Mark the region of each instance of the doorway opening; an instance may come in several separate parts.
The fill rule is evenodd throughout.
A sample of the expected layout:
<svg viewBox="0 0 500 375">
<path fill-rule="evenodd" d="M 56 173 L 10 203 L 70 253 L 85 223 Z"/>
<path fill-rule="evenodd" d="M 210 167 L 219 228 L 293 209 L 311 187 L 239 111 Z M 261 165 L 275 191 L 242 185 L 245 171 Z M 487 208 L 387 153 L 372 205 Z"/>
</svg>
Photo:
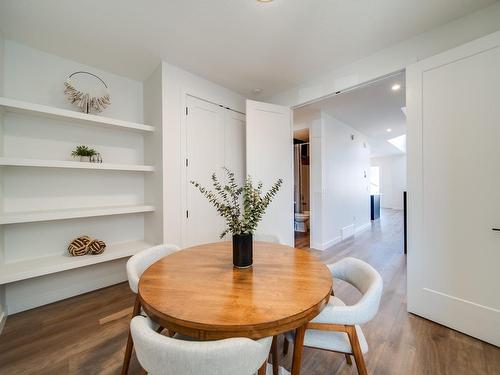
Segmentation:
<svg viewBox="0 0 500 375">
<path fill-rule="evenodd" d="M 295 130 L 293 139 L 294 145 L 294 221 L 295 243 L 295 247 L 309 247 L 310 220 L 310 154 L 309 129 L 305 128 Z"/>
<path fill-rule="evenodd" d="M 403 194 L 406 190 L 406 113 L 405 72 L 402 71 L 316 101 L 294 109 L 294 132 L 308 130 L 309 153 L 311 157 L 309 164 L 309 214 L 307 219 L 310 224 L 307 238 L 310 249 L 325 250 L 341 242 L 352 238 L 377 225 L 384 225 L 384 217 L 392 212 L 403 210 L 404 204 Z M 302 212 L 302 207 L 297 207 L 297 201 L 300 197 L 296 193 L 295 198 L 296 212 Z M 302 237 L 296 230 L 296 239 Z M 401 250 L 403 250 L 403 238 L 401 238 Z M 297 241 L 295 245 L 303 245 Z"/>
</svg>

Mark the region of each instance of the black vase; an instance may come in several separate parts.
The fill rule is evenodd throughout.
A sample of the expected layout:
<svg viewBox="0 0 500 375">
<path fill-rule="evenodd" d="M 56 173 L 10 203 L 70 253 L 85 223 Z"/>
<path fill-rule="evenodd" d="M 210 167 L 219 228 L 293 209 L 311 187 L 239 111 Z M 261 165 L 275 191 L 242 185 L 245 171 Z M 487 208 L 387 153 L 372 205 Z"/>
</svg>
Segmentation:
<svg viewBox="0 0 500 375">
<path fill-rule="evenodd" d="M 233 264 L 235 268 L 247 268 L 252 266 L 253 260 L 253 241 L 252 234 L 251 233 L 247 234 L 233 234 Z"/>
</svg>

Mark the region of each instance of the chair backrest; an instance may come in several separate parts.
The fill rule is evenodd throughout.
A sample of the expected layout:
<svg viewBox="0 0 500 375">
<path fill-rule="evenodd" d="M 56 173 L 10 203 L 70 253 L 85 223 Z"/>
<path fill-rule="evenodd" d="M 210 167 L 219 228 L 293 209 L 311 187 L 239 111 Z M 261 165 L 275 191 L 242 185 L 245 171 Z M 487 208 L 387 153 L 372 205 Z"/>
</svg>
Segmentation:
<svg viewBox="0 0 500 375">
<path fill-rule="evenodd" d="M 132 256 L 128 261 L 126 266 L 129 285 L 132 291 L 137 294 L 138 292 L 138 286 L 139 280 L 143 272 L 151 265 L 160 259 L 170 254 L 179 250 L 178 246 L 171 244 L 163 244 L 146 249 Z"/>
<path fill-rule="evenodd" d="M 186 341 L 172 338 L 156 333 L 152 327 L 152 323 L 147 317 L 137 316 L 131 320 L 131 332 L 137 356 L 142 367 L 152 375 L 254 375 L 268 357 L 272 341 L 272 337 L 261 339 L 256 341 L 246 338 L 235 338 L 216 341 Z"/>
<path fill-rule="evenodd" d="M 355 317 L 355 324 L 360 324 L 371 320 L 377 313 L 379 306 L 383 288 L 383 280 L 379 273 L 371 266 L 362 260 L 350 257 L 346 257 L 338 262 L 328 265 L 334 278 L 340 279 L 345 281 L 357 288 L 363 295 L 359 301 L 354 305 L 348 307 Z"/>
<path fill-rule="evenodd" d="M 253 239 L 256 241 L 260 241 L 274 243 L 280 244 L 281 243 L 280 239 L 276 235 L 268 234 L 261 234 L 257 233 L 253 235 Z"/>
</svg>

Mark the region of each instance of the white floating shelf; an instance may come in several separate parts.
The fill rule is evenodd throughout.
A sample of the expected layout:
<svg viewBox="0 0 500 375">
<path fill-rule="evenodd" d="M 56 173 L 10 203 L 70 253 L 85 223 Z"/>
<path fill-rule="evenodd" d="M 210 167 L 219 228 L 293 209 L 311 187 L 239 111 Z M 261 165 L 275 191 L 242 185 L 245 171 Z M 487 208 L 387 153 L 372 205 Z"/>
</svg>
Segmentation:
<svg viewBox="0 0 500 375">
<path fill-rule="evenodd" d="M 0 166 L 36 167 L 56 168 L 77 169 L 105 170 L 124 171 L 149 172 L 154 171 L 154 167 L 147 165 L 130 165 L 124 164 L 102 163 L 79 162 L 75 161 L 42 160 L 38 159 L 10 158 L 0 157 Z"/>
<path fill-rule="evenodd" d="M 121 243 L 113 244 L 107 247 L 103 253 L 98 255 L 88 255 L 73 257 L 66 253 L 59 255 L 54 255 L 37 258 L 33 258 L 28 260 L 9 263 L 4 263 L 0 264 L 0 284 L 4 284 L 59 272 L 109 261 L 131 256 L 139 252 L 152 246 L 152 245 L 144 241 L 131 241 Z"/>
<path fill-rule="evenodd" d="M 117 128 L 128 130 L 143 132 L 154 132 L 154 127 L 148 125 L 110 118 L 68 110 L 37 104 L 17 100 L 4 97 L 0 97 L 0 108 L 7 112 L 22 113 L 22 114 L 35 115 L 58 120 L 68 120 L 74 123 L 86 125 L 95 125 L 104 127 Z"/>
<path fill-rule="evenodd" d="M 9 224 L 25 223 L 47 221 L 81 218 L 105 216 L 149 212 L 154 211 L 154 206 L 148 205 L 138 205 L 134 206 L 115 206 L 91 208 L 75 208 L 71 209 L 49 210 L 39 211 L 23 212 L 5 213 L 0 216 L 0 225 Z"/>
</svg>

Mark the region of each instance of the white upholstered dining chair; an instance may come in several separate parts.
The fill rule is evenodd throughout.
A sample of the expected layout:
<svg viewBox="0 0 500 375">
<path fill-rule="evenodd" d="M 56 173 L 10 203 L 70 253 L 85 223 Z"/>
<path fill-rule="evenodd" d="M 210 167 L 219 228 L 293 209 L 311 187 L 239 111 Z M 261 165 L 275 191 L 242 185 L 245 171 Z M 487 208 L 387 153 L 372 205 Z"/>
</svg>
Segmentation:
<svg viewBox="0 0 500 375">
<path fill-rule="evenodd" d="M 140 313 L 141 309 L 140 301 L 138 297 L 138 288 L 140 277 L 145 270 L 154 263 L 162 258 L 179 250 L 178 246 L 171 244 L 163 244 L 146 249 L 129 258 L 126 266 L 129 285 L 132 292 L 136 294 L 135 304 L 133 310 L 132 317 L 136 316 Z M 133 347 L 133 343 L 130 331 L 129 331 L 121 375 L 127 374 Z"/>
<path fill-rule="evenodd" d="M 354 356 L 359 375 L 366 375 L 367 372 L 363 356 L 368 350 L 368 344 L 359 325 L 370 321 L 376 314 L 378 310 L 383 287 L 383 282 L 379 273 L 367 263 L 355 258 L 347 257 L 334 264 L 327 265 L 331 272 L 333 277 L 347 282 L 357 288 L 362 294 L 361 299 L 354 305 L 346 306 L 344 302 L 336 296 L 332 296 L 327 305 L 318 316 L 308 323 L 304 339 L 304 346 L 336 352 L 344 353 L 349 364 L 351 364 L 350 355 Z M 284 350 L 286 355 L 288 341 L 294 341 L 294 333 L 290 332 L 285 335 L 285 343 Z"/>
<path fill-rule="evenodd" d="M 271 347 L 272 337 L 264 338 L 256 341 L 246 338 L 234 338 L 215 341 L 196 341 L 182 340 L 165 336 L 156 332 L 150 319 L 142 316 L 135 316 L 131 322 L 131 332 L 136 350 L 137 357 L 142 367 L 151 375 L 253 375 L 259 370 L 267 359 Z"/>
</svg>

